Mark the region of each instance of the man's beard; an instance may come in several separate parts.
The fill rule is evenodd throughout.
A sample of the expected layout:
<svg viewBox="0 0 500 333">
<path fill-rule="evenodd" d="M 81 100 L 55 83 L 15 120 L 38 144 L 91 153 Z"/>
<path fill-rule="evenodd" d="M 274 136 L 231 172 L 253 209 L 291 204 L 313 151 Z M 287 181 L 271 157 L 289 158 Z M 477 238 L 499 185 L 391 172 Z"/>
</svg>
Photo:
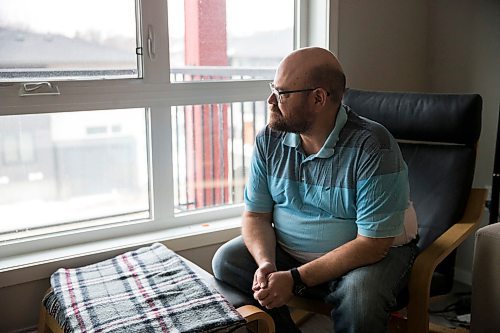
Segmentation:
<svg viewBox="0 0 500 333">
<path fill-rule="evenodd" d="M 268 109 L 270 116 L 269 123 L 269 127 L 274 130 L 278 131 L 289 132 L 299 134 L 303 133 L 309 130 L 310 126 L 310 121 L 304 117 L 304 113 L 297 113 L 293 119 L 285 118 L 279 109 L 276 105 L 269 105 Z"/>
</svg>

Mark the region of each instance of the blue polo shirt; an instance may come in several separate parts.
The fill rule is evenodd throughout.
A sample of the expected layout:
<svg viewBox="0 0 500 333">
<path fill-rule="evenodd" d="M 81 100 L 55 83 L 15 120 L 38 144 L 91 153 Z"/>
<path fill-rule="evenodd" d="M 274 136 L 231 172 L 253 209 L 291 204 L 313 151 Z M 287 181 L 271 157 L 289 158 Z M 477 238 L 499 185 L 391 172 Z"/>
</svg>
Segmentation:
<svg viewBox="0 0 500 333">
<path fill-rule="evenodd" d="M 390 237 L 402 234 L 404 213 L 409 201 L 409 190 L 407 168 L 395 139 L 382 125 L 357 115 L 347 107 L 341 106 L 338 112 L 334 128 L 320 150 L 315 154 L 307 156 L 301 148 L 301 140 L 298 134 L 276 131 L 266 127 L 257 134 L 250 172 L 244 195 L 246 210 L 252 212 L 273 213 L 273 221 L 278 243 L 291 252 L 297 254 L 315 253 L 320 255 L 338 247 L 355 238 L 358 233 L 367 237 Z"/>
</svg>

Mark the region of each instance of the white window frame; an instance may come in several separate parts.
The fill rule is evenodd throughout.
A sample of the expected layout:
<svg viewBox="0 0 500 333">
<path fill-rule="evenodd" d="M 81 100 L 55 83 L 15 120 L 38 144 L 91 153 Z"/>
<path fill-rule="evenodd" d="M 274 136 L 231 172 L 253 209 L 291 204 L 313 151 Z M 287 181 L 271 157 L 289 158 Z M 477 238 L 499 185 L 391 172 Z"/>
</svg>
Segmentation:
<svg viewBox="0 0 500 333">
<path fill-rule="evenodd" d="M 242 205 L 202 210 L 180 216 L 174 216 L 173 175 L 171 133 L 171 106 L 252 101 L 265 100 L 269 94 L 267 80 L 170 83 L 169 58 L 167 12 L 167 0 L 141 1 L 140 22 L 142 29 L 142 45 L 148 45 L 144 39 L 148 30 L 153 30 L 155 37 L 155 58 L 148 57 L 146 47 L 143 52 L 143 79 L 118 79 L 87 81 L 50 81 L 60 89 L 60 96 L 38 96 L 18 97 L 22 82 L 0 83 L 0 115 L 14 115 L 125 108 L 139 108 L 148 107 L 149 118 L 150 172 L 150 190 L 152 218 L 147 223 L 136 221 L 56 233 L 0 243 L 0 272 L 24 265 L 30 265 L 47 259 L 55 249 L 78 248 L 71 255 L 79 255 L 86 244 L 95 244 L 94 250 L 116 248 L 130 244 L 131 240 L 141 237 L 143 242 L 179 237 L 188 234 L 203 234 L 203 230 L 198 227 L 203 223 L 233 218 L 226 229 L 237 228 Z M 300 47 L 312 45 L 330 47 L 329 33 L 330 0 L 295 0 L 297 10 L 295 18 L 296 26 L 295 44 Z M 224 224 L 214 223 L 216 231 L 225 230 Z M 34 253 L 46 253 L 48 257 L 33 256 Z M 3 219 L 1 223 L 16 223 Z"/>
</svg>

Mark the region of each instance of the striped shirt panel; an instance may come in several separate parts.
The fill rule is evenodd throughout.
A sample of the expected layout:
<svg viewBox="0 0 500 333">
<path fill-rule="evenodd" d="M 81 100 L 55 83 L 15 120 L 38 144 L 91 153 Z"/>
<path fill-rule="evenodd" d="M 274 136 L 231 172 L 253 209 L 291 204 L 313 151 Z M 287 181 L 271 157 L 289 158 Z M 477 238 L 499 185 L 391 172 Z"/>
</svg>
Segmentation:
<svg viewBox="0 0 500 333">
<path fill-rule="evenodd" d="M 399 235 L 403 229 L 403 215 L 408 202 L 408 188 L 407 169 L 396 142 L 384 127 L 357 115 L 343 107 L 339 110 L 335 127 L 322 148 L 317 154 L 306 156 L 300 148 L 300 137 L 295 134 L 274 131 L 267 127 L 257 135 L 249 179 L 245 191 L 246 210 L 254 212 L 272 212 L 278 241 L 294 251 L 325 253 L 355 238 L 357 233 L 370 237 L 387 237 Z"/>
</svg>

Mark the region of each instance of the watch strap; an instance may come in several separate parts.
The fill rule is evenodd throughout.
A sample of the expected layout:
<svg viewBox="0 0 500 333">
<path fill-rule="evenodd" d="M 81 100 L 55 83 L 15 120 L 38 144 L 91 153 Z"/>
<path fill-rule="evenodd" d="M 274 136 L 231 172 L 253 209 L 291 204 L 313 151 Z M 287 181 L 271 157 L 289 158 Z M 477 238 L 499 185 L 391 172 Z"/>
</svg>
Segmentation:
<svg viewBox="0 0 500 333">
<path fill-rule="evenodd" d="M 295 295 L 299 296 L 303 296 L 307 288 L 307 287 L 302 280 L 298 271 L 297 268 L 295 268 L 289 269 L 293 279 L 294 285 L 292 291 Z"/>
<path fill-rule="evenodd" d="M 295 284 L 299 283 L 304 284 L 300 276 L 300 274 L 297 268 L 295 267 L 291 269 L 290 270 L 291 274 Z"/>
</svg>

